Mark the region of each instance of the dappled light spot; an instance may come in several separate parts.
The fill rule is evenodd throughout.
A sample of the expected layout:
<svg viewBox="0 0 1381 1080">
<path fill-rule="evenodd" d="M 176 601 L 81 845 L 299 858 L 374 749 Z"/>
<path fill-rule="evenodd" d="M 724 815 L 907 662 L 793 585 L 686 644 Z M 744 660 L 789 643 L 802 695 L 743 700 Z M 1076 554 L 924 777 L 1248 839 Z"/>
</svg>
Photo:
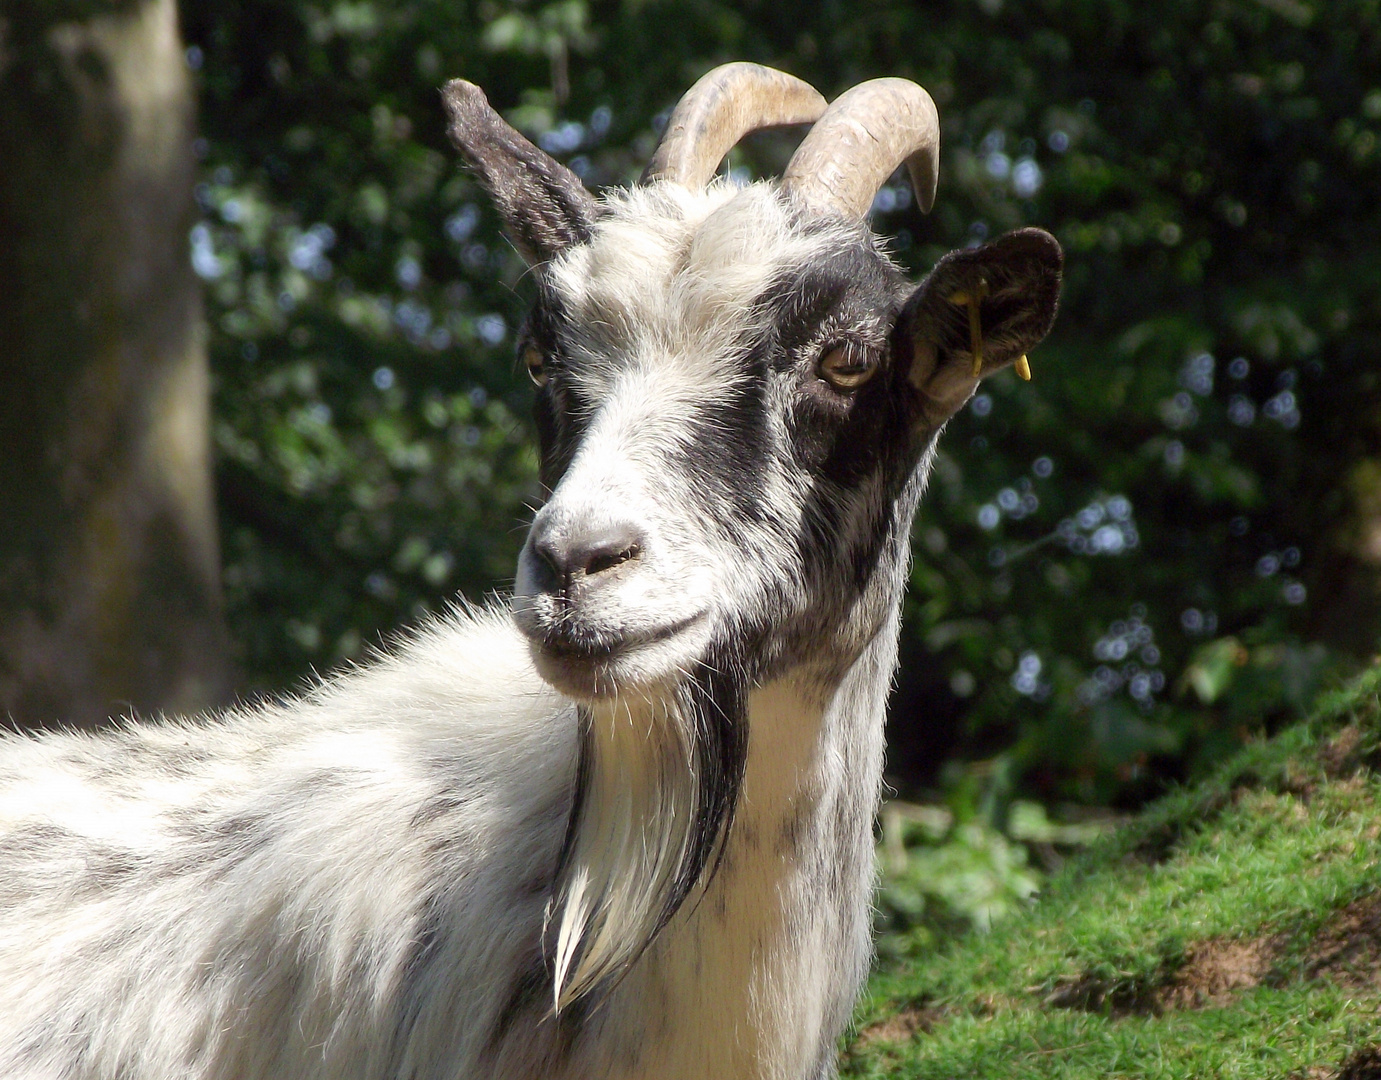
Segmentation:
<svg viewBox="0 0 1381 1080">
<path fill-rule="evenodd" d="M 1072 553 L 1082 555 L 1119 555 L 1138 546 L 1140 539 L 1133 517 L 1131 503 L 1124 495 L 1118 494 L 1091 502 L 1075 515 L 1060 522 L 1056 532 Z"/>
</svg>

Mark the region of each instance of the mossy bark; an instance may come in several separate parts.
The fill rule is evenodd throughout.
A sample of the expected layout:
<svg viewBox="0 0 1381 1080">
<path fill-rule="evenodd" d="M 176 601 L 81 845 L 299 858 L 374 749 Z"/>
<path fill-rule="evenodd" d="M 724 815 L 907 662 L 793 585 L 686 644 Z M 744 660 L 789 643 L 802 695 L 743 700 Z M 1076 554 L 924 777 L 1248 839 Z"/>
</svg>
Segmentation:
<svg viewBox="0 0 1381 1080">
<path fill-rule="evenodd" d="M 229 684 L 209 446 L 209 386 L 199 288 L 187 260 L 187 234 L 192 216 L 194 106 L 173 0 L 22 0 L 0 9 L 0 655 L 0 715 L 25 726 L 92 725 L 119 714 L 193 710 L 225 698 Z"/>
</svg>

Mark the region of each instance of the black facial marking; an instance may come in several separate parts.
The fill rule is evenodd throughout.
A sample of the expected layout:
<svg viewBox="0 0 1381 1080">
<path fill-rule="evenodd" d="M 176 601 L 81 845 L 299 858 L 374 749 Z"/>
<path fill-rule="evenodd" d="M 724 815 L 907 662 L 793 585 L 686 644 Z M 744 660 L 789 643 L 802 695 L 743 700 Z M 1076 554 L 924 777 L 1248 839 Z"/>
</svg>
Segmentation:
<svg viewBox="0 0 1381 1080">
<path fill-rule="evenodd" d="M 800 387 L 788 419 L 793 454 L 803 467 L 838 485 L 852 486 L 877 469 L 877 451 L 888 428 L 905 419 L 897 413 L 888 339 L 892 322 L 901 302 L 904 286 L 899 274 L 872 249 L 861 244 L 838 251 L 813 266 L 778 283 L 764 299 L 774 326 L 781 328 L 773 366 L 796 375 Z M 876 362 L 878 374 L 857 388 L 844 393 L 821 377 L 818 366 L 823 355 L 836 347 Z"/>
<path fill-rule="evenodd" d="M 533 407 L 539 452 L 539 478 L 546 492 L 553 490 L 567 470 L 584 435 L 590 411 L 589 404 L 580 400 L 568 375 L 570 362 L 564 346 L 562 331 L 567 321 L 560 299 L 551 289 L 539 285 L 538 299 L 520 330 L 517 341 L 518 357 L 530 345 L 541 352 L 547 377 L 545 384 L 536 390 Z"/>
<path fill-rule="evenodd" d="M 769 329 L 764 336 L 745 345 L 735 363 L 744 377 L 730 387 L 721 387 L 688 418 L 694 432 L 675 463 L 689 478 L 708 515 L 729 534 L 770 521 L 776 510 L 764 501 L 762 489 L 750 481 L 781 448 L 772 445 L 768 411 L 776 406 L 768 391 L 772 380 L 789 383 L 788 450 L 799 466 L 829 487 L 850 488 L 878 469 L 888 443 L 906 446 L 904 434 L 908 420 L 905 404 L 894 399 L 894 380 L 889 378 L 888 335 L 892 318 L 905 292 L 899 275 L 870 247 L 844 248 L 819 264 L 775 282 L 755 303 Z M 880 373 L 853 392 L 842 393 L 819 376 L 818 363 L 822 352 L 840 346 L 876 360 Z M 810 515 L 815 526 L 807 546 L 819 549 L 842 527 L 841 507 L 827 502 Z"/>
<path fill-rule="evenodd" d="M 799 469 L 809 477 L 799 532 L 793 539 L 817 612 L 799 632 L 820 641 L 829 631 L 829 624 L 870 581 L 896 524 L 893 502 L 908 482 L 924 445 L 915 438 L 915 394 L 898 370 L 892 352 L 892 324 L 910 286 L 871 246 L 861 244 L 843 249 L 778 282 L 760 300 L 774 329 L 767 362 L 777 376 L 792 383 L 786 422 L 790 453 Z M 818 365 L 823 352 L 842 345 L 866 355 L 878 366 L 874 376 L 853 390 L 842 391 L 821 377 Z"/>
<path fill-rule="evenodd" d="M 690 420 L 694 432 L 675 462 L 687 476 L 707 509 L 732 535 L 743 527 L 760 524 L 767 515 L 758 486 L 744 480 L 760 472 L 772 448 L 769 443 L 766 348 L 761 342 L 739 357 L 739 364 L 751 377 L 728 388 L 720 388 L 716 394 L 698 406 Z"/>
</svg>

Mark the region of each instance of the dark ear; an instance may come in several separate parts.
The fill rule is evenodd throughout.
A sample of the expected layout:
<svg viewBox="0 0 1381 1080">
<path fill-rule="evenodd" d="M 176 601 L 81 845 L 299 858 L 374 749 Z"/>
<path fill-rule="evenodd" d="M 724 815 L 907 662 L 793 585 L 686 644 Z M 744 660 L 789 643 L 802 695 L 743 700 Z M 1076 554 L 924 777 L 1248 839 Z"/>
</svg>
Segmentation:
<svg viewBox="0 0 1381 1080">
<path fill-rule="evenodd" d="M 513 241 L 529 263 L 547 262 L 568 246 L 587 239 L 599 205 L 575 174 L 527 140 L 496 113 L 478 86 L 458 78 L 447 83 L 440 92 L 449 117 L 448 134 L 452 142 L 477 173 L 491 195 Z"/>
<path fill-rule="evenodd" d="M 980 379 L 1021 360 L 1048 332 L 1056 314 L 1063 258 L 1059 243 L 1044 230 L 1030 228 L 1011 232 L 982 247 L 952 252 L 943 258 L 907 301 L 898 319 L 895 339 L 901 353 L 910 350 L 909 380 L 918 395 L 923 423 L 935 428 L 968 401 Z"/>
</svg>

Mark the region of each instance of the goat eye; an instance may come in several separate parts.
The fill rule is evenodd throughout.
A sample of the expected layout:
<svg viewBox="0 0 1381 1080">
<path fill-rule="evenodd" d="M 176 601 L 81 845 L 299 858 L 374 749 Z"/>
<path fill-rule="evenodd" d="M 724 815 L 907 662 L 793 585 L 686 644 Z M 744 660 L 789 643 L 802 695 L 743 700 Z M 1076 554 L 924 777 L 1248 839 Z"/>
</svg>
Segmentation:
<svg viewBox="0 0 1381 1080">
<path fill-rule="evenodd" d="M 876 358 L 867 351 L 852 349 L 842 346 L 835 346 L 828 349 L 821 357 L 818 367 L 819 376 L 840 392 L 853 391 L 871 379 L 877 370 Z"/>
<path fill-rule="evenodd" d="M 534 345 L 527 345 L 522 352 L 522 360 L 529 376 L 533 383 L 540 388 L 546 384 L 548 378 L 545 368 L 545 362 L 542 352 Z"/>
</svg>

